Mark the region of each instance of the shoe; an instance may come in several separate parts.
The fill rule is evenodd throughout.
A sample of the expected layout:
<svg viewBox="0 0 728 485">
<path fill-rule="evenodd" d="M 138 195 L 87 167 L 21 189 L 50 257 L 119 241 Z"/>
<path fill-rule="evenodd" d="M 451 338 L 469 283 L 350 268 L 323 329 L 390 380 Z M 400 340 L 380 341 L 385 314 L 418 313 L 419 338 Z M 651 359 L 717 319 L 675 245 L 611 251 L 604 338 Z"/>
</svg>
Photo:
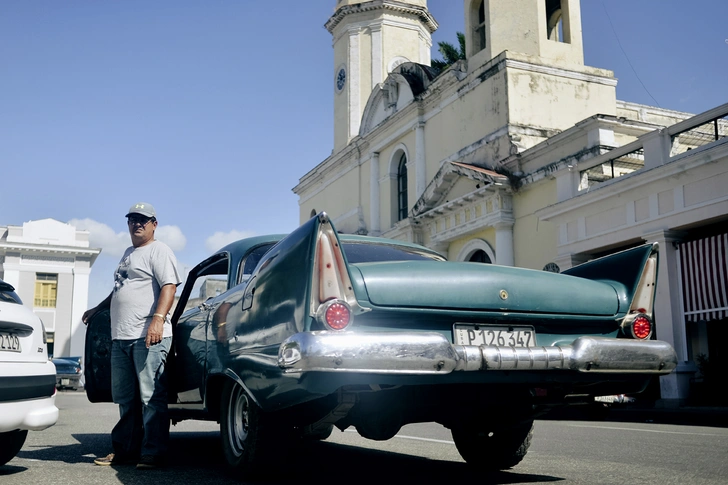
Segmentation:
<svg viewBox="0 0 728 485">
<path fill-rule="evenodd" d="M 112 453 L 104 457 L 95 458 L 94 462 L 96 465 L 103 466 L 122 465 L 133 464 L 137 461 L 135 459 Z"/>
<path fill-rule="evenodd" d="M 139 460 L 136 466 L 137 469 L 152 469 L 159 468 L 164 466 L 164 461 L 162 457 L 153 455 L 142 455 Z"/>
</svg>

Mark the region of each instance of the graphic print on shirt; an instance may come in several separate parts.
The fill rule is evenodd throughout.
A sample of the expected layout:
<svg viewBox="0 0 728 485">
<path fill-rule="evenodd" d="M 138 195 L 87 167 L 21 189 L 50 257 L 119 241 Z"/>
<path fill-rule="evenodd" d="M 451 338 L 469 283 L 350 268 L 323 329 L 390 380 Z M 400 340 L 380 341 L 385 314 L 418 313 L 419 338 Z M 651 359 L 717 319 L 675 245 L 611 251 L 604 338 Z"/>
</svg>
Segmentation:
<svg viewBox="0 0 728 485">
<path fill-rule="evenodd" d="M 124 284 L 128 278 L 128 273 L 130 262 L 130 258 L 128 254 L 127 256 L 123 258 L 118 267 L 114 275 L 114 292 L 118 291 Z"/>
</svg>

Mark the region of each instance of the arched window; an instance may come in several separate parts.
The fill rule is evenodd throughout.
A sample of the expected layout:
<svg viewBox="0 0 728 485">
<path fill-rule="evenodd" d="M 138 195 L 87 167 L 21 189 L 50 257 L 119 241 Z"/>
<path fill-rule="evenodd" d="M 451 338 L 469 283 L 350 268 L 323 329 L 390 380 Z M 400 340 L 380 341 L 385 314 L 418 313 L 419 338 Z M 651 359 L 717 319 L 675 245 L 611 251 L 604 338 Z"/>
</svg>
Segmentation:
<svg viewBox="0 0 728 485">
<path fill-rule="evenodd" d="M 317 214 L 317 212 L 315 208 L 311 210 L 310 215 L 309 217 L 312 218 L 316 216 Z"/>
<path fill-rule="evenodd" d="M 485 5 L 485 1 L 481 0 L 480 2 L 475 1 L 472 5 L 472 13 L 471 19 L 473 55 L 474 54 L 486 48 L 486 30 Z"/>
<path fill-rule="evenodd" d="M 402 153 L 398 166 L 397 177 L 398 213 L 398 221 L 407 218 L 408 210 L 407 183 L 407 159 L 406 154 Z"/>
<path fill-rule="evenodd" d="M 469 261 L 474 262 L 492 264 L 491 260 L 487 253 L 483 249 L 478 249 L 470 256 Z"/>
<path fill-rule="evenodd" d="M 547 31 L 548 39 L 558 42 L 564 42 L 566 41 L 564 33 L 563 18 L 561 4 L 561 0 L 546 0 L 546 9 Z"/>
<path fill-rule="evenodd" d="M 475 238 L 466 243 L 460 250 L 455 259 L 457 261 L 463 261 L 480 263 L 493 264 L 496 259 L 495 253 L 489 243 L 484 240 L 479 238 Z"/>
</svg>

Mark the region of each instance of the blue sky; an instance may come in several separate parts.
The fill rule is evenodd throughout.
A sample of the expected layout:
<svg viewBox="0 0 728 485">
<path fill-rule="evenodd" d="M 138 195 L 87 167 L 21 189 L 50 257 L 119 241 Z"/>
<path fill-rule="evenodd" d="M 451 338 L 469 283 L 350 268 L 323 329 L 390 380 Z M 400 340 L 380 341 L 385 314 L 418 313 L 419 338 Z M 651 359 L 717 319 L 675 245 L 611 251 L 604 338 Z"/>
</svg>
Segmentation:
<svg viewBox="0 0 728 485">
<path fill-rule="evenodd" d="M 291 191 L 301 176 L 331 154 L 333 139 L 333 54 L 330 35 L 323 26 L 333 12 L 336 0 L 166 0 L 152 1 L 4 0 L 0 8 L 0 181 L 0 225 L 18 225 L 33 219 L 53 218 L 91 231 L 92 246 L 104 248 L 91 274 L 90 305 L 94 305 L 111 291 L 113 269 L 129 239 L 123 214 L 136 201 L 148 201 L 156 206 L 160 223 L 157 236 L 174 248 L 181 264 L 188 269 L 228 241 L 249 235 L 288 232 L 298 226 L 298 199 Z M 617 98 L 696 114 L 728 101 L 728 2 L 723 0 L 581 0 L 586 65 L 613 70 L 618 79 Z M 456 42 L 455 32 L 463 30 L 462 0 L 429 0 L 428 6 L 441 27 L 433 36 L 433 58 L 438 58 L 437 41 Z"/>
</svg>

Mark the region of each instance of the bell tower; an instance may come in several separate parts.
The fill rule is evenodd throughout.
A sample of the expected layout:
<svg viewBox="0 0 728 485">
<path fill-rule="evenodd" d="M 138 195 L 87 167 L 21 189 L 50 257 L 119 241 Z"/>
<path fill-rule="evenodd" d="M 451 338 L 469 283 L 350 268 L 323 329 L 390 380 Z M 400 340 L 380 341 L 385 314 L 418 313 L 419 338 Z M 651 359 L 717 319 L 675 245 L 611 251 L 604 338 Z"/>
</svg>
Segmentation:
<svg viewBox="0 0 728 485">
<path fill-rule="evenodd" d="M 324 26 L 333 35 L 334 62 L 332 76 L 332 87 L 334 98 L 334 153 L 346 146 L 352 138 L 358 135 L 362 114 L 372 90 L 398 65 L 404 62 L 413 62 L 430 65 L 431 34 L 439 27 L 427 8 L 427 0 L 337 0 L 334 13 Z"/>
<path fill-rule="evenodd" d="M 543 63 L 562 67 L 583 66 L 584 62 L 581 23 L 580 0 L 464 0 L 465 21 L 466 54 L 468 59 L 477 58 L 476 62 L 489 60 L 506 50 L 540 58 Z"/>
</svg>

